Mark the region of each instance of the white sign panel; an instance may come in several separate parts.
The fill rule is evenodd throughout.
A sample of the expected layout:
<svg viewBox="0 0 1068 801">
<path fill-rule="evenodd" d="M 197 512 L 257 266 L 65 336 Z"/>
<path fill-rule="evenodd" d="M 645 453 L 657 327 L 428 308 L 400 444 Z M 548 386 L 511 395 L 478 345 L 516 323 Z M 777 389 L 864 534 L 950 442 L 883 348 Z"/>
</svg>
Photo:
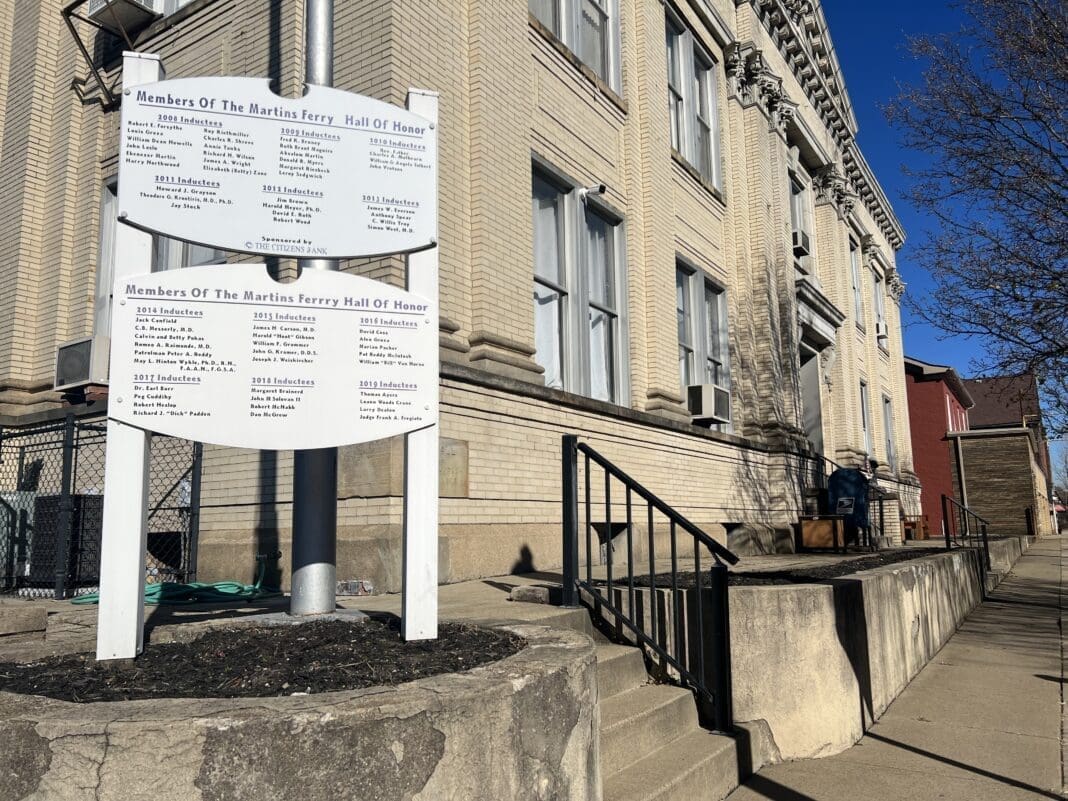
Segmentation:
<svg viewBox="0 0 1068 801">
<path fill-rule="evenodd" d="M 224 250 L 304 258 L 339 258 L 407 252 L 428 248 L 437 237 L 436 133 L 430 121 L 401 108 L 364 96 L 312 84 L 303 98 L 289 99 L 273 94 L 264 78 L 208 77 L 164 81 L 135 87 L 123 94 L 119 218 L 141 228 Z"/>
<path fill-rule="evenodd" d="M 220 445 L 273 450 L 321 448 L 374 440 L 416 430 L 438 421 L 438 353 L 437 310 L 429 300 L 376 281 L 336 272 L 305 270 L 297 282 L 281 285 L 270 278 L 263 265 L 227 265 L 187 269 L 127 277 L 116 286 L 113 319 L 109 415 L 116 420 L 156 432 Z"/>
</svg>

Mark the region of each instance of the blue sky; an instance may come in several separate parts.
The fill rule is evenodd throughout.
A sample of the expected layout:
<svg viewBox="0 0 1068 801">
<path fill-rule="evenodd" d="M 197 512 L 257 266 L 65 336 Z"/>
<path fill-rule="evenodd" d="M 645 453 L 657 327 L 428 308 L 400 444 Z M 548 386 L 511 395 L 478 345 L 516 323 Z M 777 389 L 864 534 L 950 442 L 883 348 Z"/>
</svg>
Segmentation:
<svg viewBox="0 0 1068 801">
<path fill-rule="evenodd" d="M 823 0 L 822 5 L 859 125 L 858 142 L 906 230 L 907 240 L 896 262 L 910 294 L 919 295 L 930 291 L 931 281 L 912 259 L 912 250 L 930 227 L 926 216 L 914 209 L 904 196 L 908 183 L 900 168 L 905 164 L 917 164 L 918 155 L 902 148 L 899 136 L 887 121 L 882 108 L 897 95 L 900 83 L 919 83 L 925 65 L 908 54 L 906 40 L 912 34 L 952 32 L 964 25 L 965 17 L 945 0 L 898 0 L 892 3 L 872 3 L 855 0 Z M 943 339 L 938 331 L 911 317 L 904 310 L 904 353 L 925 361 L 952 366 L 965 378 L 975 373 L 970 363 L 985 353 L 981 340 L 958 337 Z M 1067 442 L 1050 443 L 1055 464 L 1060 450 L 1068 446 Z"/>
</svg>

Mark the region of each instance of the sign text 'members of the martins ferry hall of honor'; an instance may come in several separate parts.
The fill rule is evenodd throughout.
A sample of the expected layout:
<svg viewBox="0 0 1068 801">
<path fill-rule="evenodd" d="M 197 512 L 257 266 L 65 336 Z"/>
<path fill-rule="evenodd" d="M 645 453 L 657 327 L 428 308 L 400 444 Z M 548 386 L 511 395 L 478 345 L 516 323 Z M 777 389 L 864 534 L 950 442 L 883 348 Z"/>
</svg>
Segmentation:
<svg viewBox="0 0 1068 801">
<path fill-rule="evenodd" d="M 436 237 L 436 132 L 429 121 L 404 109 L 356 94 L 312 84 L 303 98 L 291 99 L 275 95 L 264 78 L 207 77 L 171 80 L 134 87 L 123 97 L 120 178 L 122 184 L 120 216 L 127 222 L 147 230 L 226 250 L 302 258 L 335 258 L 408 252 L 431 247 Z"/>
<path fill-rule="evenodd" d="M 295 283 L 280 284 L 271 279 L 262 263 L 203 267 L 140 275 L 121 280 L 115 288 L 109 403 L 110 417 L 147 430 L 219 445 L 274 450 L 327 447 L 375 440 L 420 429 L 437 421 L 438 409 L 437 310 L 430 300 L 383 283 L 339 272 L 306 270 Z"/>
</svg>

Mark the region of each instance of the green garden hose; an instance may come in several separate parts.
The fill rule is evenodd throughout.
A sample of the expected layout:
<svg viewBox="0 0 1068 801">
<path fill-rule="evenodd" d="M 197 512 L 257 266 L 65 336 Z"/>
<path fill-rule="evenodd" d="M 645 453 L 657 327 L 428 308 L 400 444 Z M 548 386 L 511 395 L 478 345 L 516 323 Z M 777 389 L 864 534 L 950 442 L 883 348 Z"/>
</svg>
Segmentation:
<svg viewBox="0 0 1068 801">
<path fill-rule="evenodd" d="M 211 584 L 203 583 L 191 583 L 187 584 L 168 582 L 146 584 L 144 603 L 148 605 L 178 605 L 242 601 L 251 601 L 283 596 L 281 591 L 263 588 L 256 585 L 246 585 L 236 581 L 222 581 Z M 71 603 L 83 605 L 99 603 L 98 593 L 77 596 L 71 599 Z"/>
<path fill-rule="evenodd" d="M 171 582 L 145 583 L 144 604 L 149 605 L 180 605 L 244 601 L 252 601 L 283 596 L 281 590 L 262 587 L 265 571 L 265 560 L 257 558 L 259 562 L 256 581 L 251 585 L 246 585 L 236 581 L 222 581 L 214 583 L 179 583 Z M 98 592 L 72 597 L 71 603 L 81 605 L 95 604 L 99 602 Z"/>
</svg>

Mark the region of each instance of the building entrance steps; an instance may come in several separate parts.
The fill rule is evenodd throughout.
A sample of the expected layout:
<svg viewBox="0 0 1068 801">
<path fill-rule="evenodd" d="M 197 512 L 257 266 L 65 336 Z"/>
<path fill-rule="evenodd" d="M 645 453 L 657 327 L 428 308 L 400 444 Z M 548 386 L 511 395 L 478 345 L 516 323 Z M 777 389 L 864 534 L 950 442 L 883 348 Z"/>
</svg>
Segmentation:
<svg viewBox="0 0 1068 801">
<path fill-rule="evenodd" d="M 1068 578 L 1068 536 L 1038 539 L 986 600 L 977 607 L 933 660 L 921 671 L 857 745 L 835 756 L 766 766 L 729 796 L 729 801 L 828 801 L 944 799 L 950 801 L 1027 801 L 1068 798 L 1065 782 L 1065 662 L 1064 617 L 1068 604 L 1065 583 Z"/>
</svg>

